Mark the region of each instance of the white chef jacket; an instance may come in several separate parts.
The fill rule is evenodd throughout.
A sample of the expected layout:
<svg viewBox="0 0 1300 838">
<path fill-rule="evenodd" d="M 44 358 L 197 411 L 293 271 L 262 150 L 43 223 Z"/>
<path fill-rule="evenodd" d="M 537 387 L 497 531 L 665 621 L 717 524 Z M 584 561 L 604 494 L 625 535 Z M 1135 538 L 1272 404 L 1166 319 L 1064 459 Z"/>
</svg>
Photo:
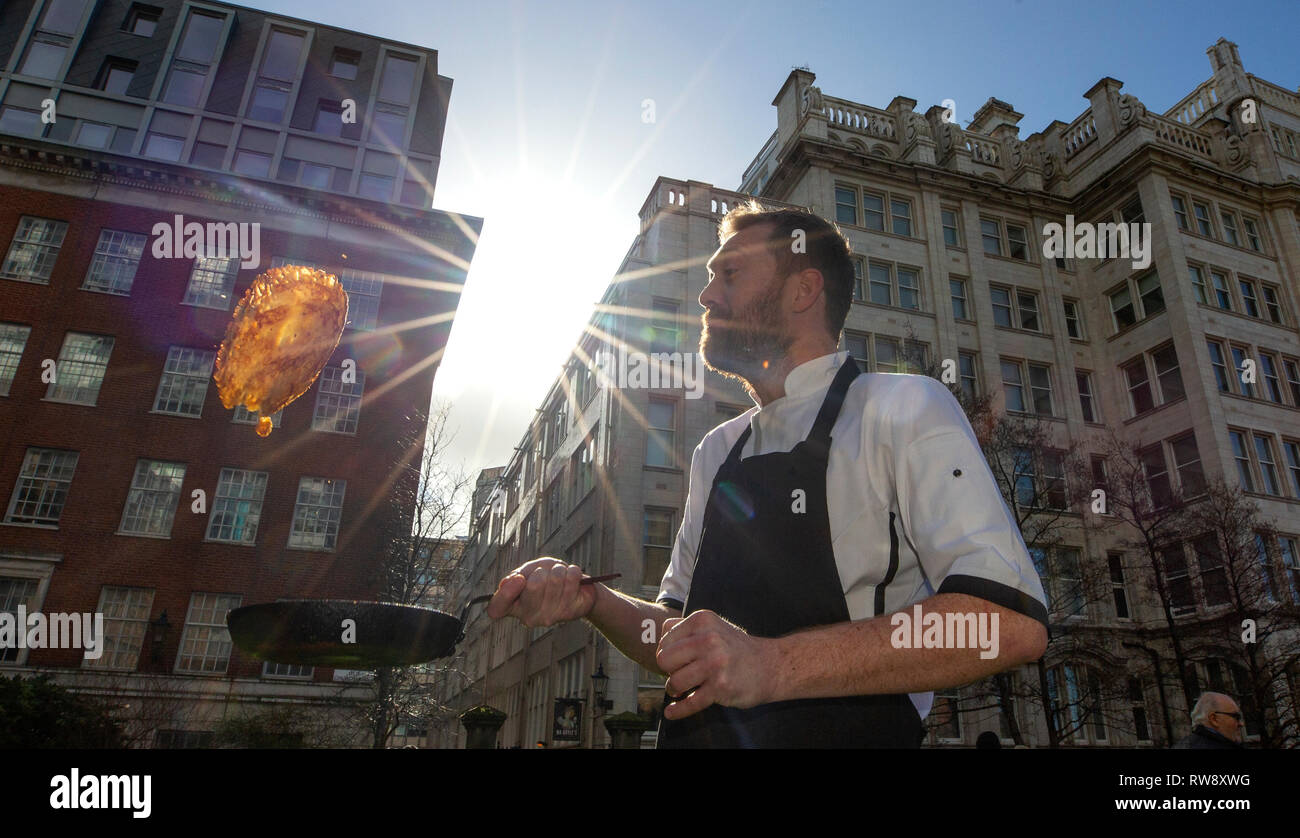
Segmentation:
<svg viewBox="0 0 1300 838">
<path fill-rule="evenodd" d="M 898 540 L 895 575 L 885 588 L 883 614 L 890 614 L 938 593 L 966 593 L 1048 623 L 1043 587 L 1012 515 L 1005 504 L 960 405 L 943 384 L 929 376 L 877 373 L 855 377 L 831 432 L 826 491 L 832 547 L 851 620 L 874 618 L 876 592 L 891 567 L 891 512 Z M 808 436 L 833 379 L 848 355 L 839 351 L 801 364 L 787 374 L 784 396 L 727 421 L 706 434 L 693 453 L 686 508 L 657 600 L 680 610 L 690 588 L 706 505 L 716 473 L 747 424 L 754 429 L 740 456 L 790 451 Z M 911 694 L 922 720 L 930 712 L 933 693 Z"/>
</svg>

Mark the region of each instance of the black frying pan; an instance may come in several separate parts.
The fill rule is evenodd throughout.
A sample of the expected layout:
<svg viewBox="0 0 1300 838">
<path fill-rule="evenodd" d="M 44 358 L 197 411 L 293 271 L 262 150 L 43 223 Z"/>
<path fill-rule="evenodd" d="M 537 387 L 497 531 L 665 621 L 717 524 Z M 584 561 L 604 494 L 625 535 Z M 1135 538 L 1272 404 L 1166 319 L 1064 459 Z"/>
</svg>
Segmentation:
<svg viewBox="0 0 1300 838">
<path fill-rule="evenodd" d="M 465 605 L 459 618 L 430 608 L 398 604 L 341 600 L 291 600 L 247 606 L 230 611 L 226 621 L 234 644 L 257 659 L 292 665 L 359 669 L 416 664 L 451 655 L 462 638 L 465 619 L 471 606 L 491 600 L 492 594 L 475 597 Z M 582 579 L 582 585 L 616 579 L 620 573 Z M 344 642 L 345 631 L 353 642 Z"/>
</svg>

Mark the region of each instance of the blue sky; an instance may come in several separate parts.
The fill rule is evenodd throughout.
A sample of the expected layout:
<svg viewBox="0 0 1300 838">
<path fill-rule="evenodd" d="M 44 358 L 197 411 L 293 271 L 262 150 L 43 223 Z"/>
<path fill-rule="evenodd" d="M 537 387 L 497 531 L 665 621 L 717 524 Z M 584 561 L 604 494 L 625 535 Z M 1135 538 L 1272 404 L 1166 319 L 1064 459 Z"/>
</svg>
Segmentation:
<svg viewBox="0 0 1300 838">
<path fill-rule="evenodd" d="M 657 175 L 700 180 L 730 189 L 776 125 L 772 99 L 794 65 L 811 67 L 824 93 L 884 108 L 896 94 L 916 99 L 920 111 L 951 97 L 962 124 L 992 95 L 1022 112 L 1021 137 L 1040 131 L 1054 118 L 1069 122 L 1087 106 L 1082 94 L 1104 75 L 1118 79 L 1153 111 L 1164 111 L 1212 74 L 1205 50 L 1221 36 L 1237 42 L 1246 71 L 1294 90 L 1300 82 L 1300 2 L 1114 2 L 1010 2 L 690 2 L 686 0 L 571 2 L 251 0 L 258 8 L 437 49 L 441 73 L 455 79 L 435 206 L 485 218 L 484 231 L 435 388 L 435 397 L 452 400 L 457 439 L 451 453 L 471 471 L 505 462 L 636 234 L 638 211 Z M 641 121 L 644 99 L 655 100 L 656 123 Z"/>
</svg>

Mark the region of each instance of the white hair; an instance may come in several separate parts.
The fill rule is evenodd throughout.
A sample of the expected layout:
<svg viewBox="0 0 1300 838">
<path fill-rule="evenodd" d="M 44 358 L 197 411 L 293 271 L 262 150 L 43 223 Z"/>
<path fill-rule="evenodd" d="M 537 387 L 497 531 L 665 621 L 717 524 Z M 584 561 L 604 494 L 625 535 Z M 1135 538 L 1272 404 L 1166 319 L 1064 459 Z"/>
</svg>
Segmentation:
<svg viewBox="0 0 1300 838">
<path fill-rule="evenodd" d="M 1232 699 L 1228 696 L 1215 692 L 1205 692 L 1200 695 L 1192 710 L 1191 719 L 1193 726 L 1202 725 L 1207 725 L 1210 714 L 1214 712 L 1223 712 L 1218 709 Z"/>
</svg>

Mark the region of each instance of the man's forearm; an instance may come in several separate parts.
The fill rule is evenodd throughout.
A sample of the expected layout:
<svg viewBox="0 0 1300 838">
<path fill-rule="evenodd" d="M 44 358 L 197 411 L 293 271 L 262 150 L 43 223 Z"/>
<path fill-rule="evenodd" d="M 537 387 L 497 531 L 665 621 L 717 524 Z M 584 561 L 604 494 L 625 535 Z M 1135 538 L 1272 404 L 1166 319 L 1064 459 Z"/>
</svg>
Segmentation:
<svg viewBox="0 0 1300 838">
<path fill-rule="evenodd" d="M 896 648 L 890 640 L 896 629 L 889 616 L 814 628 L 773 639 L 771 681 L 767 691 L 770 701 L 817 697 L 923 692 L 966 684 L 1040 657 L 1046 641 L 1046 630 L 1036 620 L 977 598 L 961 594 L 941 594 L 921 602 L 923 613 L 997 613 L 1000 638 L 998 656 L 984 660 L 972 637 L 965 644 L 966 648 L 914 648 Z"/>
<path fill-rule="evenodd" d="M 650 671 L 663 674 L 655 660 L 658 639 L 662 634 L 662 624 L 665 619 L 681 616 L 679 611 L 613 590 L 599 583 L 596 587 L 596 601 L 587 619 L 596 628 L 622 653 Z"/>
</svg>

